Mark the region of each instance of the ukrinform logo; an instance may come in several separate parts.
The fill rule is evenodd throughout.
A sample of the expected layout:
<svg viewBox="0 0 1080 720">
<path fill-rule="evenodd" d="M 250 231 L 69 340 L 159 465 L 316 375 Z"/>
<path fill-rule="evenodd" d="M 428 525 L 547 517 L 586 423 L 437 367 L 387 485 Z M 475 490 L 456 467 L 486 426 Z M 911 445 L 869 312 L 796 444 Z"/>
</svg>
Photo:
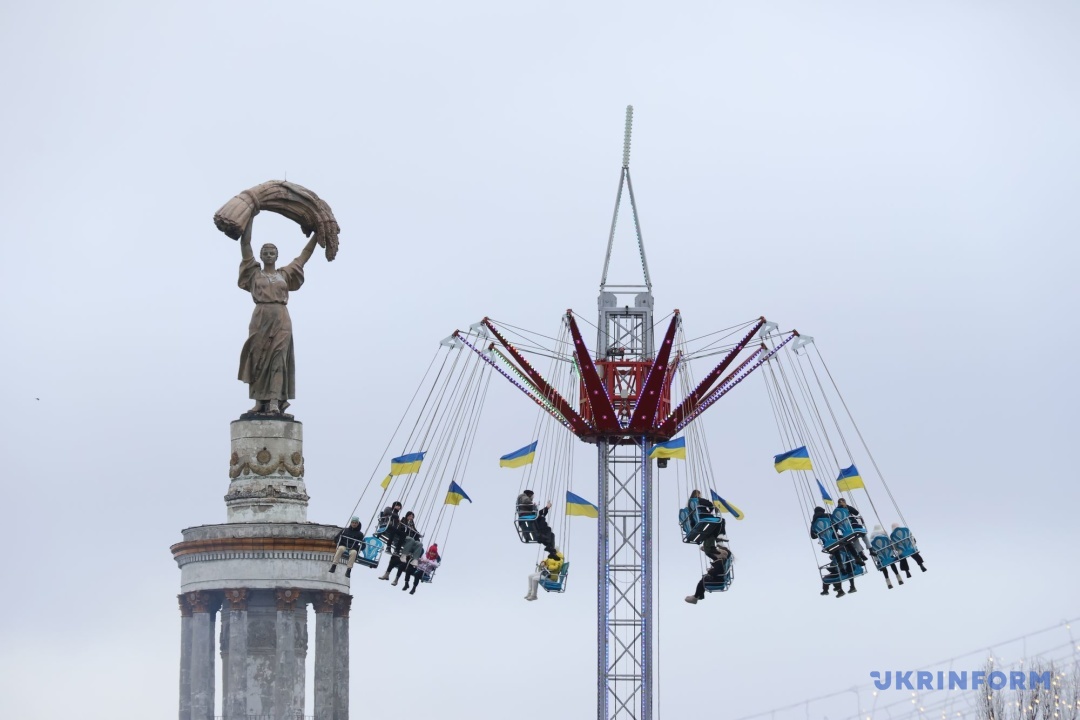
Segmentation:
<svg viewBox="0 0 1080 720">
<path fill-rule="evenodd" d="M 870 675 L 877 689 L 914 690 L 962 690 L 986 688 L 997 690 L 1008 688 L 1014 690 L 1021 689 L 1050 688 L 1052 674 L 1049 670 L 1043 673 L 1015 671 L 980 671 L 969 672 L 963 671 L 937 671 L 936 673 L 928 671 L 872 671 Z"/>
</svg>

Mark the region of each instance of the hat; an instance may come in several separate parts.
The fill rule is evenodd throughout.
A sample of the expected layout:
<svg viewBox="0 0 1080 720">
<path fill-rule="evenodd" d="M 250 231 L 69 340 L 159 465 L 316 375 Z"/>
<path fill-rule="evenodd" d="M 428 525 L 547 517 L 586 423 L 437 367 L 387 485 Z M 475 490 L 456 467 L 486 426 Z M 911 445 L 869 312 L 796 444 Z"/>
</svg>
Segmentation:
<svg viewBox="0 0 1080 720">
<path fill-rule="evenodd" d="M 353 516 L 350 520 L 350 524 L 353 523 L 359 523 L 359 519 L 357 516 Z"/>
<path fill-rule="evenodd" d="M 531 490 L 526 489 L 528 490 L 524 490 L 523 494 L 527 495 L 531 497 L 534 495 L 534 492 Z"/>
<path fill-rule="evenodd" d="M 824 509 L 820 506 L 816 506 L 814 509 L 815 514 L 816 513 L 824 513 Z"/>
</svg>

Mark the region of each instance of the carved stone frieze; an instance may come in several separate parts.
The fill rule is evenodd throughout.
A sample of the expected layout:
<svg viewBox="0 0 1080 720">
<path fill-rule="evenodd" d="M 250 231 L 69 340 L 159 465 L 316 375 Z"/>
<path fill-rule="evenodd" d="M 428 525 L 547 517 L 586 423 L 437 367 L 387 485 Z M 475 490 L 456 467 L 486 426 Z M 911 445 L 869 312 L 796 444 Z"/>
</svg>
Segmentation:
<svg viewBox="0 0 1080 720">
<path fill-rule="evenodd" d="M 341 593 L 338 600 L 334 608 L 334 616 L 339 617 L 348 618 L 353 598 L 351 595 Z"/>
<path fill-rule="evenodd" d="M 191 617 L 192 613 L 192 608 L 187 596 L 187 593 L 182 593 L 177 596 L 179 605 L 179 609 L 182 617 Z"/>
<path fill-rule="evenodd" d="M 313 594 L 313 606 L 316 613 L 328 613 L 333 612 L 338 600 L 342 594 L 335 591 L 322 591 Z"/>
<path fill-rule="evenodd" d="M 193 591 L 185 594 L 187 598 L 187 601 L 190 606 L 193 613 L 206 613 L 211 612 L 212 600 L 211 593 L 204 591 Z"/>
<path fill-rule="evenodd" d="M 230 478 L 234 479 L 243 475 L 255 474 L 262 477 L 277 473 L 283 474 L 287 473 L 293 477 L 302 477 L 304 473 L 304 459 L 300 452 L 294 451 L 288 458 L 283 454 L 278 456 L 276 462 L 268 449 L 263 446 L 253 457 L 246 459 L 233 452 L 230 458 Z"/>
</svg>

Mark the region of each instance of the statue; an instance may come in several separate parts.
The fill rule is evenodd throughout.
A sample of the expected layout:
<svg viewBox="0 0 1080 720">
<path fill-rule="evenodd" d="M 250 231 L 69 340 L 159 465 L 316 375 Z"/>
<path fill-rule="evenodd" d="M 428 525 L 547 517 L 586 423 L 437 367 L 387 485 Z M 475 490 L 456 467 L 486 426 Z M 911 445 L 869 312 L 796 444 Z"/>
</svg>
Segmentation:
<svg viewBox="0 0 1080 720">
<path fill-rule="evenodd" d="M 289 292 L 298 290 L 304 282 L 304 266 L 311 257 L 317 244 L 325 246 L 328 262 L 336 256 L 339 228 L 328 205 L 312 192 L 292 183 L 271 181 L 245 191 L 231 200 L 214 215 L 215 225 L 230 237 L 239 237 L 242 257 L 238 282 L 239 287 L 251 293 L 255 306 L 249 326 L 249 336 L 242 349 L 238 378 L 249 385 L 249 396 L 256 403 L 245 415 L 264 415 L 293 419 L 284 411 L 295 396 L 295 363 L 291 321 L 287 308 Z M 253 218 L 262 209 L 272 210 L 299 222 L 303 233 L 312 236 L 297 258 L 283 267 L 277 267 L 278 249 L 274 244 L 264 244 L 260 251 L 261 266 L 254 257 L 251 245 Z"/>
</svg>

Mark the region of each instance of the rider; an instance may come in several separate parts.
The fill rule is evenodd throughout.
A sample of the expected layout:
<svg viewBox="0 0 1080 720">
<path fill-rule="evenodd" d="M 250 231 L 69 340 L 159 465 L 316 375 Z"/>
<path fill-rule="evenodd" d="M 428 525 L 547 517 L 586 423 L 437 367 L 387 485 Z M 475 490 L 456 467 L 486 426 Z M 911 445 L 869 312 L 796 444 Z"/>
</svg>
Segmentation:
<svg viewBox="0 0 1080 720">
<path fill-rule="evenodd" d="M 333 561 L 329 569 L 330 574 L 336 572 L 336 566 L 344 554 L 348 551 L 345 576 L 350 578 L 352 568 L 364 539 L 359 517 L 353 516 L 348 526 L 343 529 L 338 538 L 338 542 Z"/>
</svg>

